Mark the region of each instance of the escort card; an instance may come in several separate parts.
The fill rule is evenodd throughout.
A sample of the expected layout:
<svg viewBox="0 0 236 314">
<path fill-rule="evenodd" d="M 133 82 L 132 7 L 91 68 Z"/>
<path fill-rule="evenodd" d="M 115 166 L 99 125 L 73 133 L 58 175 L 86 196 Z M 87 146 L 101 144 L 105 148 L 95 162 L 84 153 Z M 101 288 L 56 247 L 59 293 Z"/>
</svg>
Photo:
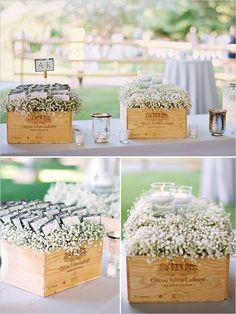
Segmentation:
<svg viewBox="0 0 236 314">
<path fill-rule="evenodd" d="M 61 219 L 64 225 L 78 225 L 80 222 L 80 218 L 79 220 L 78 216 L 69 216 L 67 217 L 62 217 Z"/>
<path fill-rule="evenodd" d="M 44 218 L 36 219 L 34 220 L 29 223 L 30 227 L 35 231 L 39 230 L 41 226 L 42 226 L 50 220 L 46 217 L 42 217 Z"/>
<path fill-rule="evenodd" d="M 60 228 L 60 227 L 56 219 L 52 220 L 51 220 L 47 223 L 42 226 L 41 229 L 44 234 L 45 236 L 46 234 L 46 236 L 54 231 L 59 228 Z"/>
</svg>

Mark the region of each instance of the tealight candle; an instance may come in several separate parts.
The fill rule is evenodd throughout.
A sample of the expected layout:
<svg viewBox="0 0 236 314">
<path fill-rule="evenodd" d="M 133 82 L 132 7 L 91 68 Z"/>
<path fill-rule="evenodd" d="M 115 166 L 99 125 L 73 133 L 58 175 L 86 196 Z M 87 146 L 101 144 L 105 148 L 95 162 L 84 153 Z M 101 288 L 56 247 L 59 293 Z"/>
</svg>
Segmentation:
<svg viewBox="0 0 236 314">
<path fill-rule="evenodd" d="M 151 196 L 152 200 L 159 201 L 157 202 L 163 203 L 170 202 L 174 200 L 174 196 L 173 194 L 169 192 L 164 192 L 164 191 L 162 192 L 154 192 Z"/>
<path fill-rule="evenodd" d="M 175 200 L 175 206 L 177 209 L 180 208 L 188 208 L 192 203 L 192 187 L 188 186 L 180 186 L 175 188 L 175 196 L 174 194 Z"/>
<path fill-rule="evenodd" d="M 151 184 L 151 193 L 150 197 L 153 203 L 153 210 L 155 214 L 155 215 L 160 216 L 165 214 L 170 211 L 174 210 L 174 183 L 168 182 L 159 182 Z"/>
</svg>

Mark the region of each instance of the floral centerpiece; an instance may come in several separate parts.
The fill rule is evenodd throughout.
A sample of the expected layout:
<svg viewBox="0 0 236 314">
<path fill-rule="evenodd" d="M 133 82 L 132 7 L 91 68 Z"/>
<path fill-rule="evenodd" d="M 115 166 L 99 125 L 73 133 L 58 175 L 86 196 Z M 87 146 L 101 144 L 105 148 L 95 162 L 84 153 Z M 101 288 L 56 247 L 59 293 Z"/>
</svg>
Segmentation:
<svg viewBox="0 0 236 314">
<path fill-rule="evenodd" d="M 115 187 L 108 192 L 110 193 L 97 193 L 84 184 L 68 184 L 61 182 L 52 185 L 51 186 L 44 197 L 45 201 L 49 201 L 53 203 L 58 202 L 62 202 L 67 205 L 71 205 L 75 204 L 79 207 L 85 206 L 92 212 L 107 217 L 119 218 L 119 211 L 120 207 L 119 196 L 119 192 L 118 187 Z"/>
<path fill-rule="evenodd" d="M 80 110 L 82 101 L 78 94 L 72 92 L 68 84 L 60 84 L 56 83 L 51 85 L 47 84 L 43 85 L 37 84 L 20 85 L 14 89 L 12 89 L 2 103 L 1 107 L 2 111 L 7 113 L 7 140 L 9 144 L 42 143 L 73 143 L 72 117 L 72 113 L 78 113 Z"/>
<path fill-rule="evenodd" d="M 190 99 L 186 91 L 175 85 L 164 83 L 154 77 L 139 77 L 122 88 L 120 94 L 120 114 L 122 123 L 122 127 L 129 130 L 129 138 L 135 138 L 139 139 L 148 138 L 185 138 L 187 134 L 187 110 L 191 108 L 191 104 Z"/>
<path fill-rule="evenodd" d="M 67 89 L 62 89 L 64 85 L 60 84 L 56 84 L 49 86 L 40 86 L 29 84 L 31 85 L 23 85 L 11 91 L 8 95 L 4 100 L 2 104 L 2 111 L 10 112 L 14 112 L 26 114 L 34 112 L 48 113 L 49 112 L 79 112 L 81 107 L 82 100 L 77 94 L 71 91 L 67 85 Z"/>
<path fill-rule="evenodd" d="M 124 227 L 125 235 L 126 251 L 127 255 L 132 255 L 147 256 L 149 261 L 153 261 L 159 258 L 165 257 L 171 259 L 177 257 L 196 259 L 205 257 L 219 259 L 232 254 L 233 252 L 233 234 L 229 216 L 222 207 L 209 200 L 203 199 L 194 199 L 191 210 L 180 210 L 176 213 L 168 213 L 164 216 L 155 216 L 153 209 L 153 205 L 148 193 L 144 193 L 134 204 L 130 211 L 129 217 Z"/>
<path fill-rule="evenodd" d="M 23 201 L 21 202 L 17 202 L 12 205 L 4 204 L 0 213 L 0 221 L 1 237 L 2 239 L 21 247 L 27 247 L 38 250 L 42 252 L 49 252 L 57 250 L 65 250 L 76 253 L 80 247 L 80 246 L 88 248 L 95 241 L 100 241 L 101 246 L 104 233 L 104 227 L 99 218 L 92 211 L 83 207 L 82 209 L 76 206 L 72 207 L 68 207 L 64 204 L 60 203 L 53 204 L 49 202 L 36 201 L 28 202 Z"/>
<path fill-rule="evenodd" d="M 157 108 L 169 110 L 170 109 L 191 109 L 191 104 L 190 99 L 187 93 L 179 87 L 171 84 L 157 82 L 154 78 L 149 81 L 145 81 L 142 77 L 131 82 L 121 89 L 120 96 L 120 101 L 121 105 L 127 108 L 136 108 L 143 109 L 148 108 L 155 109 Z"/>
</svg>

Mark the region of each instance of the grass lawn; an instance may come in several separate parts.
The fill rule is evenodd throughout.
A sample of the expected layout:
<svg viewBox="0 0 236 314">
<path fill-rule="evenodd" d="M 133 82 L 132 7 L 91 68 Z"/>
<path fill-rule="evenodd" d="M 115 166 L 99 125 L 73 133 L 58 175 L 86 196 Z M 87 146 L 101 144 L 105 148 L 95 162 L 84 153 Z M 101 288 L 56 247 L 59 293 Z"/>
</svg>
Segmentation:
<svg viewBox="0 0 236 314">
<path fill-rule="evenodd" d="M 185 185 L 189 185 L 193 187 L 193 193 L 196 197 L 199 193 L 200 179 L 200 171 L 186 171 L 184 172 L 143 172 L 127 173 L 123 173 L 121 179 L 121 194 L 122 198 L 121 203 L 121 218 L 122 230 L 124 223 L 127 219 L 128 210 L 132 205 L 134 201 L 140 194 L 143 190 L 147 190 L 152 182 L 162 181 L 169 182 L 174 182 L 178 185 Z M 231 214 L 231 220 L 235 229 L 235 208 L 234 204 L 226 205 L 226 211 Z"/>
<path fill-rule="evenodd" d="M 90 120 L 90 114 L 94 112 L 107 112 L 111 113 L 113 118 L 119 118 L 119 111 L 120 113 L 119 104 L 119 88 L 111 87 L 93 87 L 89 88 L 84 88 L 80 89 L 80 94 L 83 102 L 80 113 L 73 118 L 83 120 Z M 0 94 L 1 99 L 6 96 L 9 90 L 4 90 Z M 2 124 L 6 122 L 6 117 L 5 113 L 2 113 L 1 120 Z"/>
<path fill-rule="evenodd" d="M 1 201 L 14 200 L 21 200 L 23 199 L 28 200 L 43 199 L 51 183 L 43 183 L 39 182 L 32 184 L 16 184 L 11 180 L 7 179 L 3 179 L 2 181 L 1 179 Z"/>
</svg>

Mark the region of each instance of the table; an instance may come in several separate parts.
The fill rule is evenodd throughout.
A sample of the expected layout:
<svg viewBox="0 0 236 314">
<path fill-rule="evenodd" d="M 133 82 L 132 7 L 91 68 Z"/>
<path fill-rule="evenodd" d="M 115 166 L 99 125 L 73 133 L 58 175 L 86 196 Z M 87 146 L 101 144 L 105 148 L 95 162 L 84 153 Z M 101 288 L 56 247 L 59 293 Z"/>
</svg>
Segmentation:
<svg viewBox="0 0 236 314">
<path fill-rule="evenodd" d="M 4 314 L 16 313 L 33 314 L 55 314 L 53 313 L 62 314 L 86 314 L 97 313 L 114 314 L 119 313 L 119 306 L 120 302 L 119 293 L 119 279 L 112 279 L 108 278 L 103 275 L 101 278 L 93 280 L 70 289 L 65 290 L 51 296 L 44 298 L 6 284 L 0 282 L 0 312 Z M 105 273 L 105 262 L 103 265 L 103 274 Z"/>
<path fill-rule="evenodd" d="M 81 147 L 75 144 L 7 144 L 6 135 L 6 124 L 1 124 L 1 152 L 2 156 L 235 156 L 235 138 L 231 134 L 229 127 L 224 136 L 218 137 L 212 137 L 208 130 L 208 115 L 190 115 L 188 118 L 188 125 L 198 125 L 198 138 L 194 139 L 187 138 L 185 139 L 178 139 L 130 140 L 128 144 L 121 144 L 119 140 L 120 119 L 112 119 L 111 126 L 111 135 L 110 142 L 106 144 L 95 144 L 91 134 L 91 120 L 86 120 L 78 121 L 74 122 L 81 130 L 85 138 L 85 145 Z"/>
<path fill-rule="evenodd" d="M 127 298 L 127 292 L 126 269 L 126 265 L 124 249 L 123 247 L 122 257 L 122 261 L 121 266 L 122 266 L 121 279 L 121 309 L 123 314 L 128 313 L 235 313 L 235 298 L 234 300 L 235 292 L 235 257 L 231 257 L 230 270 L 229 296 L 227 300 L 220 302 L 208 302 L 188 303 L 158 304 L 129 304 Z"/>
<path fill-rule="evenodd" d="M 219 104 L 215 82 L 214 72 L 212 62 L 208 60 L 187 60 L 183 59 L 177 60 L 172 59 L 167 61 L 165 69 L 165 74 L 164 76 L 167 82 L 177 85 L 181 87 L 188 92 L 191 100 L 192 105 L 192 109 L 190 110 L 190 114 L 204 114 L 208 113 L 208 109 L 213 108 L 218 108 Z"/>
</svg>

